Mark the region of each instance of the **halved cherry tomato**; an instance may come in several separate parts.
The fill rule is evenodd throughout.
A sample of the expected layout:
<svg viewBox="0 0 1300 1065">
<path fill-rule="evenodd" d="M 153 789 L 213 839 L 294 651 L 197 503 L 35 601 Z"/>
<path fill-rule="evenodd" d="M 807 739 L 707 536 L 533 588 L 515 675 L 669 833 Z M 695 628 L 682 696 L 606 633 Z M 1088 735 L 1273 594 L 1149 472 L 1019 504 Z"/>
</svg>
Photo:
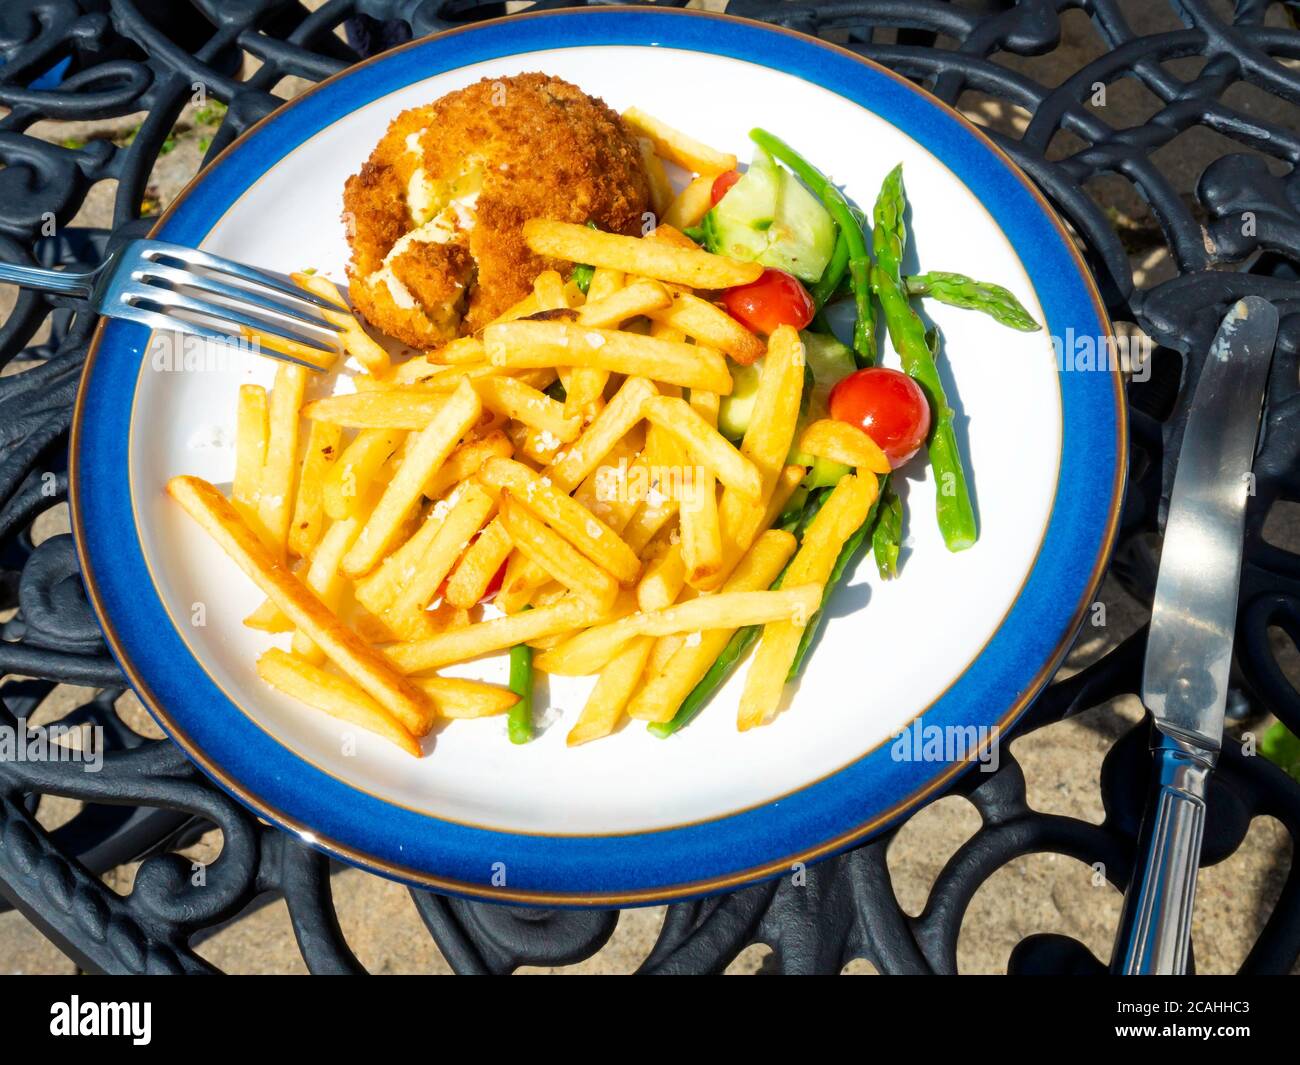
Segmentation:
<svg viewBox="0 0 1300 1065">
<path fill-rule="evenodd" d="M 740 179 L 741 175 L 737 170 L 732 169 L 721 173 L 715 178 L 711 188 L 711 203 L 715 206 Z"/>
<path fill-rule="evenodd" d="M 839 381 L 830 392 L 829 407 L 832 417 L 861 429 L 882 449 L 894 468 L 898 468 L 912 457 L 926 438 L 931 424 L 931 412 L 925 394 L 913 379 L 898 370 L 880 367 L 872 367 L 858 370 Z"/>
<path fill-rule="evenodd" d="M 767 267 L 758 280 L 750 284 L 725 290 L 722 296 L 723 306 L 732 316 L 754 332 L 769 335 L 780 325 L 786 324 L 802 330 L 810 323 L 816 312 L 816 306 L 803 285 L 793 275 Z"/>
</svg>

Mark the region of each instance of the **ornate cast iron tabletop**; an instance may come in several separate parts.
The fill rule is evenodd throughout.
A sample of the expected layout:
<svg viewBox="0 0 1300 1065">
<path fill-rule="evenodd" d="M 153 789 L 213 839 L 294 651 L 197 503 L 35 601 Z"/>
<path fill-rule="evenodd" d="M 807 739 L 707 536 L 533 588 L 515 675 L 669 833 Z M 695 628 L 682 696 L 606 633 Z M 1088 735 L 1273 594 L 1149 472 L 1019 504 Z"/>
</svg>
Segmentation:
<svg viewBox="0 0 1300 1065">
<path fill-rule="evenodd" d="M 947 103 L 1002 116 L 989 131 L 1072 224 L 1119 328 L 1144 331 L 1155 343 L 1149 378 L 1130 382 L 1130 483 L 1112 575 L 1138 602 L 1148 603 L 1185 405 L 1217 322 L 1230 302 L 1252 293 L 1274 301 L 1283 314 L 1249 516 L 1237 637 L 1236 681 L 1244 736 L 1271 714 L 1300 733 L 1300 697 L 1284 669 L 1300 638 L 1300 555 L 1264 534 L 1270 512 L 1300 500 L 1300 176 L 1300 43 L 1295 6 L 1240 0 L 1233 15 L 1208 0 L 1136 5 L 1110 0 L 954 4 L 932 0 L 731 1 L 729 12 L 826 37 L 915 79 Z M 95 318 L 64 299 L 21 292 L 0 331 L 0 596 L 4 598 L 0 724 L 14 729 L 61 684 L 95 690 L 62 721 L 102 725 L 107 749 L 100 773 L 53 761 L 0 761 L 0 893 L 85 969 L 119 972 L 204 972 L 212 968 L 189 944 L 266 894 L 284 897 L 303 958 L 313 973 L 362 970 L 334 914 L 329 860 L 300 841 L 267 826 L 208 782 L 169 741 L 144 739 L 114 709 L 124 684 L 85 601 L 69 536 L 32 533 L 67 497 L 66 450 L 72 403 Z M 504 5 L 463 0 L 335 0 L 303 6 L 289 0 L 5 0 L 0 22 L 0 255 L 8 262 L 87 269 L 112 242 L 147 231 L 151 175 L 196 84 L 227 106 L 206 157 L 283 102 L 275 91 L 286 77 L 316 81 L 399 41 L 504 12 Z M 645 972 L 721 971 L 751 942 L 771 946 L 770 966 L 783 971 L 834 971 L 858 957 L 887 972 L 956 971 L 958 935 L 975 892 L 1016 857 L 1042 851 L 1082 860 L 1120 888 L 1127 881 L 1147 770 L 1145 726 L 1137 725 L 1110 746 L 1098 781 L 1106 817 L 1099 823 L 1031 810 L 1021 767 L 1005 749 L 998 773 L 968 775 L 955 788 L 976 807 L 982 824 L 944 866 L 918 916 L 901 908 L 885 857 L 893 832 L 790 878 L 710 899 L 670 905 Z M 614 932 L 618 912 L 521 910 L 411 891 L 418 912 L 446 960 L 460 973 L 567 964 L 594 954 Z M 1270 816 L 1300 842 L 1300 784 L 1230 736 L 1214 783 L 1203 863 L 1220 863 L 1240 847 L 1253 817 Z M 1021 736 L 1139 690 L 1144 629 L 1048 686 L 1016 729 Z M 1300 872 L 1294 864 L 1241 971 L 1289 972 L 1300 955 Z M 1074 938 L 1034 934 L 1012 951 L 1013 972 L 1097 971 L 1102 963 Z M 1044 84 L 1032 59 L 1055 52 L 1069 20 L 1089 20 L 1106 45 L 1098 56 Z M 38 121 L 112 118 L 146 112 L 133 137 L 58 143 L 28 133 Z M 1167 175 L 1171 145 L 1210 130 L 1222 145 L 1187 197 Z M 1141 86 L 1147 117 L 1121 129 L 1107 119 L 1105 91 Z M 196 887 L 189 862 L 174 852 L 216 826 L 222 852 Z M 1149 224 L 1138 233 L 1097 202 L 1097 188 L 1117 181 Z M 112 230 L 84 228 L 73 221 L 89 196 L 106 194 L 115 183 Z M 42 796 L 82 800 L 78 814 L 51 832 L 36 819 Z M 143 860 L 129 895 L 109 891 L 100 875 L 120 864 Z M 1164 264 L 1139 287 L 1130 265 L 1136 254 Z"/>
</svg>

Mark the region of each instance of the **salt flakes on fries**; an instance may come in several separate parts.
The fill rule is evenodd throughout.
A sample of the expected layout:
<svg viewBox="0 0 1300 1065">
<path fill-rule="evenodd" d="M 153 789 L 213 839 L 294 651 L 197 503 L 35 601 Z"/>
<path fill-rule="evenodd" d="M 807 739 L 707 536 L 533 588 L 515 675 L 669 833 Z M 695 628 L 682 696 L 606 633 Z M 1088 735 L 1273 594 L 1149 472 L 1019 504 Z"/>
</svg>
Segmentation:
<svg viewBox="0 0 1300 1065">
<path fill-rule="evenodd" d="M 804 383 L 803 349 L 797 331 L 784 325 L 765 341 L 717 306 L 716 292 L 756 281 L 763 267 L 703 251 L 679 231 L 704 217 L 715 177 L 737 161 L 632 108 L 623 117 L 641 141 L 656 207 L 667 223 L 642 239 L 541 218 L 524 223 L 524 239 L 537 255 L 592 268 L 587 293 L 553 269 L 539 275 L 529 296 L 480 331 L 399 362 L 361 326 L 333 284 L 316 273 L 293 274 L 298 285 L 330 301 L 343 350 L 362 370 L 349 393 L 307 400 L 308 371 L 282 364 L 270 391 L 246 384 L 239 391 L 236 458 L 231 501 L 198 477 L 175 477 L 167 491 L 268 597 L 245 624 L 288 637 L 290 648 L 270 647 L 255 664 L 263 681 L 307 706 L 377 734 L 417 757 L 436 721 L 511 713 L 520 696 L 500 686 L 437 675 L 438 670 L 524 644 L 537 648 L 535 668 L 561 675 L 600 675 L 566 740 L 572 746 L 611 735 L 625 718 L 669 722 L 738 628 L 764 626 L 737 720 L 742 730 L 771 720 L 803 630 L 818 610 L 839 549 L 866 518 L 888 462 L 866 434 L 837 422 L 816 421 L 795 440 Z M 841 480 L 801 539 L 774 527 L 806 470 L 786 462 L 796 443 L 803 452 L 859 468 Z M 718 430 L 719 400 L 733 391 L 730 363 L 748 365 L 764 359 L 751 423 L 738 448 Z M 677 195 L 667 181 L 665 160 L 695 175 Z M 501 582 L 489 617 L 481 604 Z"/>
</svg>

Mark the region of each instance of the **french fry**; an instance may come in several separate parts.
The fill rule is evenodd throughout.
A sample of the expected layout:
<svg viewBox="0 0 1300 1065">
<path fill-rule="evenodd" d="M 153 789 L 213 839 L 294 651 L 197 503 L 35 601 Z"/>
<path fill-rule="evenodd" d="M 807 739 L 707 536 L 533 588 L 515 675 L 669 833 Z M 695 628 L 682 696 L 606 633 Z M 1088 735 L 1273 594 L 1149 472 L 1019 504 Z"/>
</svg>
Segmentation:
<svg viewBox="0 0 1300 1065">
<path fill-rule="evenodd" d="M 890 472 L 891 467 L 888 459 L 876 443 L 863 431 L 848 423 L 832 419 L 822 419 L 809 424 L 800 438 L 800 449 L 814 456 L 845 464 L 870 473 L 882 474 Z"/>
<path fill-rule="evenodd" d="M 430 366 L 418 358 L 411 361 L 415 368 L 406 372 L 412 375 L 410 380 L 399 380 L 396 374 L 380 378 L 363 375 L 356 376 L 352 379 L 359 392 L 380 392 L 404 394 L 425 394 L 431 396 L 443 396 L 455 390 L 464 378 L 476 383 L 481 379 L 508 375 L 503 369 L 484 362 L 464 363 L 445 366 Z M 341 406 L 342 415 L 330 415 L 328 405 L 322 409 L 322 417 L 346 416 L 350 411 L 346 405 Z"/>
<path fill-rule="evenodd" d="M 805 371 L 804 349 L 797 331 L 787 325 L 781 325 L 770 337 L 750 422 L 741 444 L 741 451 L 758 469 L 769 487 L 783 468 L 791 448 L 802 402 Z"/>
<path fill-rule="evenodd" d="M 357 514 L 368 501 L 372 487 L 385 463 L 403 442 L 406 434 L 396 430 L 373 429 L 361 431 L 345 449 L 324 480 L 323 493 L 325 511 L 333 520 L 342 520 Z"/>
<path fill-rule="evenodd" d="M 819 583 L 804 583 L 770 591 L 729 592 L 700 597 L 656 611 L 642 612 L 592 627 L 538 657 L 534 664 L 545 672 L 563 675 L 587 675 L 601 669 L 619 649 L 636 636 L 664 636 L 718 628 L 735 629 L 743 626 L 802 618 L 805 623 L 818 608 L 823 585 Z"/>
<path fill-rule="evenodd" d="M 505 712 L 518 701 L 519 696 L 508 689 L 482 682 L 465 679 L 433 676 L 413 678 L 414 685 L 425 693 L 434 705 L 440 717 L 451 719 L 477 718 L 497 715 Z"/>
<path fill-rule="evenodd" d="M 536 638 L 589 625 L 601 615 L 589 605 L 577 597 L 564 599 L 550 606 L 477 623 L 460 629 L 421 640 L 396 644 L 385 652 L 390 663 L 403 673 L 421 673 L 496 652 Z"/>
<path fill-rule="evenodd" d="M 305 659 L 273 647 L 264 653 L 257 661 L 257 673 L 269 685 L 299 701 L 338 719 L 363 728 L 385 738 L 415 757 L 421 756 L 421 747 L 415 737 L 400 721 L 357 685 L 348 680 L 329 673 Z"/>
<path fill-rule="evenodd" d="M 317 545 L 306 574 L 305 583 L 332 612 L 338 612 L 346 584 L 339 572 L 340 561 L 360 531 L 361 524 L 355 517 L 333 523 Z M 324 659 L 324 654 L 305 633 L 298 631 L 293 636 L 293 652 L 311 663 L 319 665 Z"/>
<path fill-rule="evenodd" d="M 678 292 L 667 307 L 651 308 L 644 312 L 654 320 L 671 326 L 702 345 L 722 351 L 740 364 L 751 364 L 765 354 L 766 346 L 762 340 L 730 315 L 713 304 L 693 294 Z"/>
<path fill-rule="evenodd" d="M 618 581 L 591 561 L 514 499 L 509 490 L 502 490 L 500 503 L 501 519 L 515 547 L 535 564 L 601 612 L 610 609 L 618 593 Z"/>
<path fill-rule="evenodd" d="M 629 434 L 605 458 L 599 466 L 587 477 L 573 494 L 575 499 L 599 518 L 620 536 L 640 502 L 630 483 L 633 478 L 640 480 L 644 462 L 633 439 L 636 434 Z"/>
<path fill-rule="evenodd" d="M 353 546 L 343 559 L 342 568 L 345 575 L 356 578 L 370 571 L 388 549 L 401 526 L 421 497 L 423 486 L 448 457 L 457 443 L 478 420 L 482 409 L 479 397 L 468 382 L 463 382 L 434 420 L 416 435 L 396 474 L 387 486 Z"/>
<path fill-rule="evenodd" d="M 658 673 L 648 675 L 648 680 L 637 692 L 627 707 L 628 715 L 634 719 L 650 721 L 667 721 L 672 719 L 683 701 L 705 675 L 734 634 L 735 629 L 711 629 L 701 633 L 698 641 L 683 641 Z M 738 564 L 724 586 L 723 594 L 769 588 L 796 549 L 797 543 L 792 533 L 772 529 L 759 537 L 752 548 Z"/>
<path fill-rule="evenodd" d="M 342 329 L 341 338 L 343 350 L 358 361 L 371 375 L 380 375 L 388 370 L 390 362 L 388 351 L 367 333 L 347 306 L 336 285 L 320 274 L 292 273 L 291 279 L 301 287 L 338 305 L 342 313 L 324 311 L 324 316 Z"/>
<path fill-rule="evenodd" d="M 644 400 L 659 393 L 653 383 L 641 377 L 628 377 L 623 384 L 579 438 L 562 453 L 557 453 L 546 471 L 555 486 L 565 493 L 573 491 L 641 420 Z"/>
<path fill-rule="evenodd" d="M 566 745 L 574 746 L 609 735 L 617 725 L 644 672 L 648 656 L 654 641 L 651 637 L 638 637 L 629 642 L 610 662 L 602 672 L 586 703 L 578 720 L 566 737 Z"/>
<path fill-rule="evenodd" d="M 388 709 L 413 735 L 423 735 L 431 725 L 434 711 L 422 693 L 391 668 L 387 661 L 346 627 L 261 541 L 214 486 L 196 477 L 178 476 L 168 482 L 167 491 L 261 589 L 291 621 L 325 652 L 328 658 L 382 706 Z"/>
<path fill-rule="evenodd" d="M 687 569 L 680 543 L 670 545 L 660 557 L 648 565 L 636 589 L 638 608 L 644 611 L 662 609 L 674 603 L 685 585 Z"/>
<path fill-rule="evenodd" d="M 302 463 L 288 537 L 288 548 L 291 553 L 303 558 L 310 556 L 322 534 L 324 527 L 324 480 L 341 451 L 341 427 L 321 422 L 312 422 Z"/>
<path fill-rule="evenodd" d="M 709 468 L 696 468 L 692 483 L 679 502 L 681 549 L 688 585 L 698 587 L 713 578 L 722 568 L 722 547 L 715 476 Z M 719 406 L 718 395 L 692 390 L 690 406 L 710 427 L 716 429 Z"/>
<path fill-rule="evenodd" d="M 418 382 L 420 376 L 444 366 L 481 364 L 487 361 L 480 337 L 467 336 L 454 339 L 433 350 L 425 352 L 423 356 L 409 360 L 396 368 L 392 376 L 394 380 Z"/>
<path fill-rule="evenodd" d="M 726 572 L 726 550 L 734 548 L 736 558 L 763 533 L 774 525 L 785 510 L 786 505 L 806 476 L 805 468 L 797 464 L 792 464 L 783 468 L 762 512 L 751 510 L 746 516 L 743 524 L 731 528 L 725 521 L 725 515 L 721 515 L 724 544 L 724 572 Z"/>
<path fill-rule="evenodd" d="M 673 128 L 635 107 L 623 111 L 622 117 L 635 134 L 649 139 L 658 155 L 692 173 L 715 175 L 736 168 L 737 160 L 734 155 L 718 151 Z"/>
<path fill-rule="evenodd" d="M 706 173 L 694 178 L 675 198 L 661 217 L 661 223 L 671 226 L 679 230 L 690 228 L 699 224 L 712 206 L 712 188 L 717 174 Z"/>
<path fill-rule="evenodd" d="M 314 422 L 325 422 L 345 428 L 419 431 L 429 425 L 448 402 L 447 394 L 386 390 L 376 390 L 326 397 L 307 404 L 303 411 L 303 415 Z"/>
<path fill-rule="evenodd" d="M 476 473 L 492 457 L 509 458 L 513 453 L 513 446 L 505 432 L 494 430 L 479 439 L 467 441 L 455 449 L 445 462 L 426 484 L 423 490 L 424 495 L 431 499 L 439 498 L 455 485 Z"/>
<path fill-rule="evenodd" d="M 560 453 L 563 446 L 560 441 L 549 434 L 545 434 L 521 425 L 510 423 L 506 431 L 513 445 L 516 454 L 528 459 L 539 466 L 544 466 L 552 462 L 555 456 Z"/>
<path fill-rule="evenodd" d="M 783 583 L 824 582 L 828 579 L 843 544 L 865 520 L 878 491 L 877 479 L 870 475 L 846 475 L 841 479 L 805 531 L 800 547 L 783 578 Z M 819 607 L 815 606 L 800 619 L 783 619 L 767 624 L 749 668 L 737 716 L 737 728 L 743 731 L 769 722 L 777 711 L 787 675 L 792 664 L 805 626 Z"/>
<path fill-rule="evenodd" d="M 573 322 L 523 321 L 488 326 L 484 331 L 484 344 L 493 365 L 518 368 L 534 368 L 558 365 L 585 366 L 631 375 L 649 373 L 653 378 L 682 386 L 729 394 L 732 388 L 732 379 L 722 355 L 708 348 L 656 339 L 622 331 L 589 328 Z"/>
<path fill-rule="evenodd" d="M 425 519 L 414 533 L 370 574 L 355 583 L 357 601 L 373 614 L 385 617 L 392 628 L 400 632 L 407 628 L 399 620 L 420 611 L 431 601 L 442 581 L 461 556 L 463 544 L 473 537 L 494 509 L 494 500 L 475 483 L 468 482 L 431 508 Z"/>
<path fill-rule="evenodd" d="M 679 502 L 675 495 L 665 495 L 653 489 L 650 497 L 640 504 L 622 531 L 623 540 L 633 552 L 639 554 L 679 513 Z"/>
<path fill-rule="evenodd" d="M 283 363 L 278 366 L 274 385 L 270 397 L 268 442 L 258 504 L 258 519 L 268 535 L 271 548 L 281 555 L 285 551 L 293 501 L 295 468 L 297 459 L 300 415 L 308 371 L 301 366 Z"/>
<path fill-rule="evenodd" d="M 724 559 L 740 557 L 762 530 L 773 523 L 803 473 L 786 467 L 785 462 L 791 448 L 800 410 L 804 380 L 804 350 L 797 332 L 790 326 L 780 326 L 770 337 L 752 413 L 740 450 L 758 469 L 763 479 L 763 499 L 755 501 L 729 488 L 723 492 L 719 513 Z M 795 482 L 782 494 L 776 514 L 767 517 L 766 512 L 779 483 L 783 484 L 793 477 Z M 721 586 L 725 571 L 696 585 L 704 591 Z"/>
<path fill-rule="evenodd" d="M 637 142 L 644 170 L 649 185 L 652 209 L 657 218 L 662 217 L 673 200 L 673 189 L 662 161 L 655 151 L 654 143 L 648 137 L 638 137 Z"/>
<path fill-rule="evenodd" d="M 759 470 L 689 404 L 680 398 L 658 396 L 647 400 L 643 408 L 646 417 L 652 424 L 662 428 L 683 446 L 694 460 L 712 472 L 720 482 L 751 500 L 760 501 L 763 493 L 763 482 Z"/>
<path fill-rule="evenodd" d="M 666 223 L 662 223 L 645 235 L 646 240 L 688 250 L 698 249 L 697 243 L 674 226 Z M 681 291 L 677 287 L 675 291 Z"/>
<path fill-rule="evenodd" d="M 510 459 L 492 459 L 481 469 L 480 478 L 487 484 L 512 493 L 517 502 L 553 528 L 561 537 L 597 565 L 612 574 L 620 583 L 631 583 L 639 575 L 641 567 L 639 558 L 612 529 L 574 499 L 555 487 L 549 478 L 537 474 L 520 463 Z"/>
<path fill-rule="evenodd" d="M 530 249 L 540 255 L 622 271 L 628 274 L 704 289 L 720 289 L 749 284 L 761 277 L 763 268 L 759 263 L 743 262 L 707 252 L 695 247 L 679 248 L 665 242 L 651 241 L 593 230 L 586 226 L 533 218 L 523 224 L 523 236 Z"/>
<path fill-rule="evenodd" d="M 570 309 L 564 281 L 556 270 L 547 270 L 538 275 L 534 282 L 534 294 L 539 311 Z"/>
<path fill-rule="evenodd" d="M 564 406 L 566 417 L 576 418 L 581 425 L 591 422 L 603 405 L 603 395 L 610 376 L 609 370 L 590 367 L 573 367 L 571 371 Z"/>
<path fill-rule="evenodd" d="M 484 529 L 463 555 L 448 580 L 445 598 L 454 605 L 466 609 L 472 608 L 483 598 L 489 585 L 512 551 L 514 545 L 499 518 L 494 518 Z"/>
<path fill-rule="evenodd" d="M 638 280 L 599 300 L 590 300 L 579 310 L 577 320 L 580 325 L 595 328 L 616 328 L 622 323 L 632 318 L 654 312 L 662 313 L 673 304 L 674 297 L 660 283 L 649 280 Z"/>
<path fill-rule="evenodd" d="M 527 317 L 538 312 L 539 309 L 535 292 L 528 295 L 509 308 L 495 319 L 492 324 L 511 321 Z"/>
<path fill-rule="evenodd" d="M 604 267 L 594 268 L 586 297 L 587 303 L 598 302 L 612 295 L 625 284 L 625 275 L 620 271 Z"/>
<path fill-rule="evenodd" d="M 242 621 L 243 625 L 254 630 L 266 632 L 272 634 L 280 634 L 294 631 L 294 625 L 276 605 L 273 601 L 266 599 Z"/>
<path fill-rule="evenodd" d="M 686 637 L 679 634 L 655 639 L 647 665 L 647 674 L 651 677 L 657 676 L 663 670 L 674 655 L 685 643 Z"/>
<path fill-rule="evenodd" d="M 238 396 L 236 442 L 236 461 L 232 489 L 232 497 L 237 509 L 247 518 L 256 514 L 269 437 L 267 392 L 262 386 L 248 384 L 240 386 Z"/>
<path fill-rule="evenodd" d="M 581 417 L 569 413 L 566 405 L 516 379 L 509 377 L 487 377 L 476 382 L 475 386 L 484 406 L 493 411 L 552 436 L 562 443 L 572 442 L 581 430 Z"/>
<path fill-rule="evenodd" d="M 531 604 L 534 594 L 543 586 L 555 583 L 548 572 L 539 566 L 526 555 L 515 549 L 509 556 L 501 586 L 493 601 L 494 605 L 504 614 L 515 614 Z"/>
<path fill-rule="evenodd" d="M 465 546 L 489 518 L 495 508 L 495 501 L 475 483 L 469 483 L 436 529 L 427 550 L 412 552 L 414 572 L 400 571 L 401 585 L 389 611 L 397 619 L 420 611 L 433 599 L 442 583 L 465 550 Z"/>
<path fill-rule="evenodd" d="M 539 588 L 529 591 L 529 605 L 535 609 L 552 605 L 571 594 L 567 588 L 553 580 Z M 538 650 L 543 650 L 564 640 L 571 634 L 572 630 L 539 637 L 528 641 L 529 645 Z"/>
<path fill-rule="evenodd" d="M 246 326 L 240 326 L 240 333 L 254 352 L 260 353 L 264 351 L 277 352 L 299 360 L 322 371 L 329 370 L 337 360 L 338 352 L 327 352 L 268 333 L 264 333 Z"/>
</svg>

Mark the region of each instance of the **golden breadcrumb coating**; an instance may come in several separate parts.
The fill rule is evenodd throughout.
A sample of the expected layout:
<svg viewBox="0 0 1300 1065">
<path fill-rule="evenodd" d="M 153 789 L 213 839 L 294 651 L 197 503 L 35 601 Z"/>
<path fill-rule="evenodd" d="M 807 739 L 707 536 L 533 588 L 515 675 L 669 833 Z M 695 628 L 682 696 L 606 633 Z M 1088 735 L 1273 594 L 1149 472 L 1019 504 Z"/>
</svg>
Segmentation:
<svg viewBox="0 0 1300 1065">
<path fill-rule="evenodd" d="M 348 269 L 352 302 L 375 328 L 415 347 L 428 348 L 458 334 L 476 331 L 529 293 L 536 274 L 549 268 L 568 272 L 570 265 L 534 255 L 525 245 L 521 231 L 524 221 L 536 217 L 596 225 L 604 231 L 639 234 L 651 197 L 635 140 L 615 111 L 566 81 L 535 72 L 510 77 L 484 80 L 397 116 L 363 168 L 344 185 L 344 216 L 352 255 Z"/>
</svg>

